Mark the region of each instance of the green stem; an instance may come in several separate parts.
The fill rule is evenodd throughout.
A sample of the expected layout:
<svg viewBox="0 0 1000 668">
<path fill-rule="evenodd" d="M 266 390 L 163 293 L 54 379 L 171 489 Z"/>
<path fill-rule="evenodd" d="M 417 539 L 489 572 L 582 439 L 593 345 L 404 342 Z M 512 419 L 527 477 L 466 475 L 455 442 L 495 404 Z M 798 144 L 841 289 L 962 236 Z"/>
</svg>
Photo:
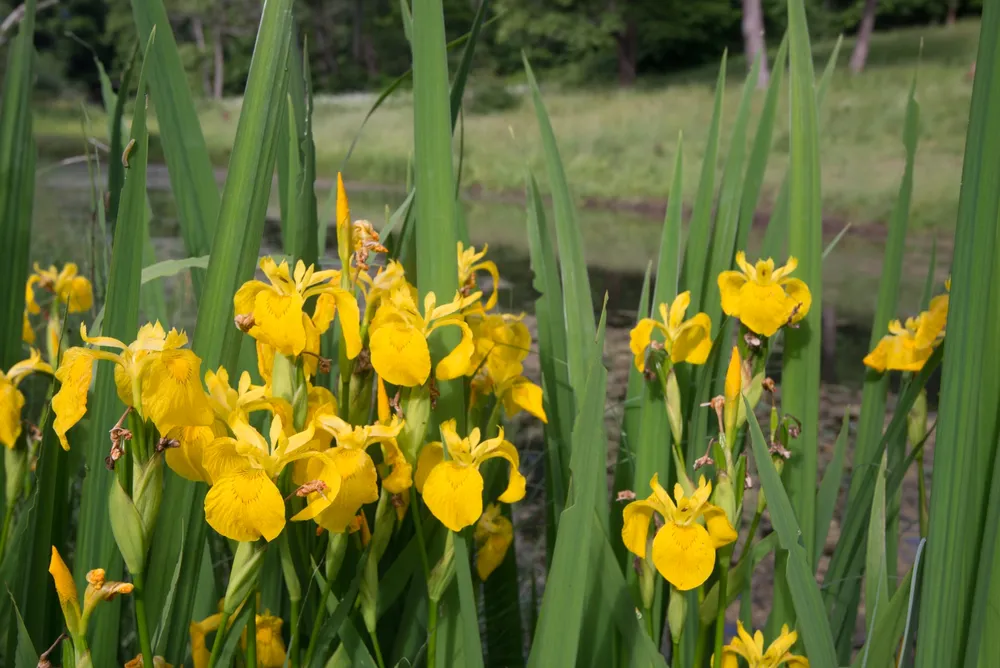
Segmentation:
<svg viewBox="0 0 1000 668">
<path fill-rule="evenodd" d="M 298 630 L 300 610 L 301 603 L 299 599 L 291 599 L 291 620 L 290 638 L 287 655 L 289 660 L 289 664 L 291 668 L 298 668 L 299 664 L 298 657 L 299 648 L 298 637 Z"/>
<path fill-rule="evenodd" d="M 208 666 L 208 668 L 214 668 L 215 664 L 222 649 L 224 637 L 229 624 L 230 613 L 223 610 L 220 614 L 220 623 L 214 639 L 212 650 Z"/>
<path fill-rule="evenodd" d="M 246 660 L 248 668 L 256 668 L 257 664 L 256 637 L 256 615 L 252 611 L 248 618 L 246 638 L 247 642 L 246 653 Z M 255 598 L 255 594 L 251 594 L 251 597 Z"/>
<path fill-rule="evenodd" d="M 372 641 L 373 647 L 375 653 L 375 657 L 378 668 L 385 668 L 385 665 L 384 661 L 376 633 L 374 631 L 370 631 L 370 637 Z"/>
<path fill-rule="evenodd" d="M 755 514 L 752 520 L 747 536 L 746 541 L 741 551 L 738 561 L 738 566 L 743 564 L 744 559 L 749 555 L 751 546 L 762 516 L 763 509 L 759 509 Z"/>
<path fill-rule="evenodd" d="M 919 526 L 920 538 L 926 538 L 928 531 L 928 513 L 926 487 L 923 456 L 923 449 L 921 449 L 916 456 L 916 463 L 918 479 L 918 497 L 919 503 L 918 508 Z M 0 555 L 2 555 L 2 548 L 0 548 Z"/>
<path fill-rule="evenodd" d="M 413 518 L 425 579 L 429 588 L 430 578 L 430 571 L 428 555 L 425 539 L 419 514 L 419 504 L 415 488 L 411 487 L 411 500 L 410 513 Z M 437 616 L 437 606 L 435 601 L 431 600 L 428 589 L 428 640 L 427 665 L 431 668 L 436 668 L 436 638 Z"/>
<path fill-rule="evenodd" d="M 10 526 L 11 525 L 14 511 L 15 504 L 12 500 L 7 506 L 5 510 L 2 528 L 0 531 L 0 559 L 2 559 L 5 552 Z"/>
<path fill-rule="evenodd" d="M 730 566 L 731 551 L 727 548 L 720 552 L 719 602 L 714 633 L 714 645 L 713 660 L 714 668 L 723 668 L 722 648 L 724 639 L 728 575 Z"/>
<path fill-rule="evenodd" d="M 312 666 L 312 660 L 315 649 L 316 640 L 319 636 L 321 625 L 332 588 L 332 582 L 333 578 L 328 577 L 323 588 L 319 604 L 310 635 L 310 641 L 306 652 L 304 666 Z"/>
<path fill-rule="evenodd" d="M 140 647 L 144 665 L 153 666 L 153 661 L 154 657 L 151 645 L 145 603 L 144 576 L 140 573 L 132 573 L 134 588 L 132 595 L 134 600 L 136 619 L 137 632 L 139 637 Z"/>
</svg>

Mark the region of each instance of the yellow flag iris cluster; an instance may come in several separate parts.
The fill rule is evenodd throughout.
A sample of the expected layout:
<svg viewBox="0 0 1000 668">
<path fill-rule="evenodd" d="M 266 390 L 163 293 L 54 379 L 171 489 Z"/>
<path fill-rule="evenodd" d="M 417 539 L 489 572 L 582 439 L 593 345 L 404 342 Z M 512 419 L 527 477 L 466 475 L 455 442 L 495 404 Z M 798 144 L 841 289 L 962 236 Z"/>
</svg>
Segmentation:
<svg viewBox="0 0 1000 668">
<path fill-rule="evenodd" d="M 893 370 L 916 372 L 921 370 L 933 352 L 944 339 L 950 296 L 946 293 L 932 298 L 927 310 L 914 317 L 908 318 L 903 324 L 898 320 L 891 321 L 888 327 L 889 332 L 863 360 L 865 365 L 878 372 Z M 950 289 L 950 282 L 945 286 Z"/>
</svg>

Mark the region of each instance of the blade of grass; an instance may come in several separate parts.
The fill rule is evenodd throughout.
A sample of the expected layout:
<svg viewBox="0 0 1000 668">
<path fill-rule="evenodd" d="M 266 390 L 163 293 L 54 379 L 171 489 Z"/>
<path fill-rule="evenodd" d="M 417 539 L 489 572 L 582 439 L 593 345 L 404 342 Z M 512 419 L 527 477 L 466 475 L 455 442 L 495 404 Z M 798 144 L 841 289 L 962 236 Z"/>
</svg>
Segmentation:
<svg viewBox="0 0 1000 668">
<path fill-rule="evenodd" d="M 704 288 L 703 282 L 708 258 L 712 219 L 720 128 L 726 77 L 727 52 L 724 51 L 716 84 L 713 111 L 697 192 L 689 226 L 689 232 L 683 263 L 681 285 L 685 290 L 691 291 L 691 303 L 701 305 Z"/>
<path fill-rule="evenodd" d="M 467 538 L 460 534 L 455 537 L 455 560 L 459 605 L 464 614 L 460 614 L 460 631 L 462 635 L 462 646 L 464 653 L 464 661 L 460 664 L 472 668 L 481 668 L 483 664 L 483 650 L 479 630 L 478 608 L 474 591 L 470 567 L 470 557 L 468 547 Z"/>
<path fill-rule="evenodd" d="M 761 488 L 767 496 L 769 512 L 774 528 L 778 535 L 781 549 L 787 551 L 787 567 L 784 573 L 798 620 L 797 628 L 802 637 L 810 662 L 820 666 L 838 666 L 836 652 L 817 583 L 813 576 L 793 507 L 774 465 L 752 407 L 744 396 L 748 419 L 753 455 L 760 479 Z"/>
<path fill-rule="evenodd" d="M 0 104 L 0 245 L 8 255 L 6 261 L 0 264 L 0 285 L 9 286 L 0 291 L 0 368 L 6 369 L 22 358 L 21 326 L 25 297 L 22 287 L 27 278 L 35 171 L 35 149 L 32 132 L 31 95 L 33 81 L 34 37 L 36 0 L 27 0 L 18 33 L 9 51 Z"/>
<path fill-rule="evenodd" d="M 567 338 L 567 357 L 569 382 L 574 386 L 582 387 L 589 368 L 588 362 L 595 338 L 594 313 L 591 288 L 584 255 L 582 238 L 576 219 L 575 211 L 553 129 L 543 102 L 536 78 L 526 56 L 521 54 L 539 126 L 552 196 L 558 253 L 564 296 L 564 309 Z"/>
<path fill-rule="evenodd" d="M 490 0 L 482 0 L 479 4 L 470 29 L 468 33 L 468 39 L 450 89 L 450 100 L 451 120 L 453 128 L 457 122 L 469 74 L 472 66 L 474 53 L 485 18 L 489 10 Z"/>
<path fill-rule="evenodd" d="M 1000 4 L 985 5 L 972 100 L 953 257 L 952 286 L 948 316 L 948 352 L 943 365 L 937 434 L 938 442 L 956 444 L 947 457 L 937 459 L 930 509 L 927 560 L 922 593 L 933 605 L 921 606 L 917 666 L 959 665 L 966 652 L 976 568 L 987 501 L 989 463 L 995 452 L 996 440 L 982 438 L 996 427 L 997 384 L 987 381 L 986 363 L 995 363 L 998 358 L 997 341 L 986 328 L 993 297 L 984 285 L 997 289 L 996 226 L 1000 207 L 995 195 L 1000 182 Z"/>
<path fill-rule="evenodd" d="M 813 550 L 813 563 L 818 563 L 826 542 L 842 483 L 849 431 L 850 419 L 850 411 L 849 406 L 844 412 L 840 431 L 834 445 L 832 458 L 827 465 L 817 494 L 816 513 L 816 538 Z"/>
<path fill-rule="evenodd" d="M 140 42 L 146 43 L 154 27 L 158 35 L 150 60 L 150 91 L 157 113 L 160 139 L 178 211 L 178 218 L 188 254 L 194 256 L 209 254 L 220 207 L 220 199 L 214 173 L 188 84 L 187 78 L 163 1 L 159 0 L 130 0 Z M 203 277 L 195 274 L 195 297 L 200 296 Z"/>
<path fill-rule="evenodd" d="M 232 299 L 239 285 L 252 277 L 257 260 L 273 175 L 278 127 L 286 106 L 287 63 L 291 33 L 291 0 L 275 0 L 266 4 L 259 28 L 218 220 L 201 303 L 192 348 L 203 359 L 203 369 L 217 369 L 220 365 L 236 370 L 242 335 L 232 324 Z M 187 642 L 189 622 L 197 588 L 189 584 L 198 582 L 207 529 L 203 519 L 204 485 L 191 483 L 167 473 L 163 502 L 172 512 L 159 520 L 152 549 L 147 588 L 151 609 L 159 609 L 166 598 L 174 563 L 182 559 L 181 581 L 190 585 L 175 593 L 174 618 L 166 628 L 166 658 L 175 664 L 181 661 Z M 184 554 L 179 558 L 180 532 L 186 528 Z"/>
<path fill-rule="evenodd" d="M 808 313 L 796 329 L 786 329 L 782 375 L 783 412 L 799 419 L 803 428 L 783 473 L 789 497 L 801 530 L 803 544 L 811 547 L 805 556 L 812 571 L 812 547 L 815 543 L 815 521 L 820 373 L 822 292 L 822 228 L 817 109 L 811 48 L 803 0 L 788 0 L 790 75 L 790 149 L 788 203 L 790 223 L 788 236 L 789 254 L 799 260 L 798 276 L 809 288 L 814 300 Z M 776 560 L 776 587 L 769 628 L 772 633 L 777 622 L 790 623 L 796 619 L 788 604 L 796 594 L 785 580 L 784 570 L 794 565 L 782 558 Z"/>
<path fill-rule="evenodd" d="M 39 663 L 39 657 L 25 626 L 23 619 L 8 589 L 8 597 L 10 597 L 17 624 L 17 650 L 15 658 L 15 668 L 36 668 Z"/>
<path fill-rule="evenodd" d="M 154 29 L 145 48 L 139 76 L 129 144 L 133 146 L 119 203 L 106 300 L 111 309 L 105 309 L 101 329 L 102 335 L 128 342 L 134 341 L 138 329 L 142 266 L 146 226 L 146 191 L 148 152 L 146 93 L 150 72 L 149 59 L 156 37 Z M 86 455 L 86 473 L 82 484 L 79 525 L 74 562 L 74 576 L 79 590 L 86 588 L 86 573 L 94 568 L 105 568 L 110 580 L 122 580 L 123 564 L 108 522 L 108 486 L 113 478 L 104 465 L 107 448 L 107 430 L 117 422 L 125 409 L 119 397 L 115 381 L 115 365 L 98 364 L 93 399 L 90 408 L 91 429 Z M 113 663 L 117 654 L 121 609 L 121 599 L 114 599 L 91 624 L 92 654 L 96 666 Z"/>
<path fill-rule="evenodd" d="M 901 661 L 897 664 L 893 658 L 900 646 L 900 639 L 903 635 L 908 621 L 908 613 L 913 600 L 913 583 L 920 561 L 916 561 L 911 571 L 903 579 L 901 585 L 889 600 L 885 600 L 879 611 L 873 626 L 870 627 L 864 648 L 851 664 L 851 668 L 860 668 L 880 666 L 905 665 Z M 905 648 L 905 641 L 901 647 Z"/>
<path fill-rule="evenodd" d="M 570 467 L 573 482 L 567 505 L 561 518 L 548 579 L 543 596 L 541 609 L 528 662 L 530 668 L 560 665 L 575 665 L 584 626 L 584 603 L 595 586 L 589 555 L 581 559 L 581 546 L 590 546 L 592 540 L 605 540 L 599 531 L 601 524 L 593 521 L 593 508 L 604 493 L 604 439 L 598 435 L 602 432 L 607 372 L 602 363 L 604 313 L 602 313 L 601 337 L 590 357 L 589 374 L 581 396 L 573 431 L 574 445 Z"/>
<path fill-rule="evenodd" d="M 422 299 L 428 292 L 434 292 L 442 303 L 451 299 L 458 287 L 456 209 L 454 194 L 454 173 L 452 159 L 452 127 L 449 114 L 448 69 L 442 0 L 419 0 L 414 12 L 412 30 L 415 186 L 417 285 Z M 449 418 L 458 419 L 460 432 L 464 429 L 464 398 L 461 380 L 439 383 L 440 396 L 435 414 L 439 422 Z M 441 330 L 431 341 L 432 355 L 437 359 L 443 357 L 445 349 L 457 342 L 458 332 Z"/>
<path fill-rule="evenodd" d="M 870 513 L 866 554 L 865 593 L 866 627 L 871 638 L 880 612 L 880 607 L 889 604 L 889 598 L 886 528 L 886 472 L 887 456 L 883 455 L 877 476 L 874 495 Z M 864 654 L 866 665 L 869 647 L 866 646 Z"/>
<path fill-rule="evenodd" d="M 530 263 L 533 274 L 533 287 L 538 294 L 535 305 L 540 363 L 544 390 L 543 399 L 548 422 L 545 427 L 546 444 L 547 533 L 548 542 L 547 561 L 551 559 L 556 528 L 565 503 L 571 448 L 570 432 L 574 413 L 573 389 L 568 376 L 568 358 L 566 324 L 563 315 L 563 299 L 555 253 L 550 238 L 542 200 L 534 177 L 530 172 L 526 175 L 527 221 Z"/>
</svg>

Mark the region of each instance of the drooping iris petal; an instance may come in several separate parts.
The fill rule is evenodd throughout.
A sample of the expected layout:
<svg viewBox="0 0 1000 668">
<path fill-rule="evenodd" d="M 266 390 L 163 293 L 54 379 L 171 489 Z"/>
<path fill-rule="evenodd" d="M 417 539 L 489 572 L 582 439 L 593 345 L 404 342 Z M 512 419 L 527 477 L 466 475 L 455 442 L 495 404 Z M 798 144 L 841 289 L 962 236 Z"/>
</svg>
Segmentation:
<svg viewBox="0 0 1000 668">
<path fill-rule="evenodd" d="M 734 542 L 738 537 L 736 532 L 730 523 L 726 515 L 725 511 L 718 507 L 710 504 L 705 504 L 704 516 L 706 524 L 706 528 L 714 546 L 717 549 Z"/>
<path fill-rule="evenodd" d="M 315 481 L 323 482 L 325 489 L 308 494 L 306 507 L 291 518 L 294 522 L 312 519 L 325 510 L 332 504 L 340 492 L 342 483 L 340 471 L 334 458 L 328 452 L 312 455 L 297 463 L 303 465 L 298 468 L 297 477 L 302 481 L 297 483 L 302 485 Z"/>
<path fill-rule="evenodd" d="M 493 503 L 484 513 L 476 525 L 474 537 L 477 545 L 476 560 L 477 575 L 481 581 L 485 581 L 493 571 L 503 563 L 509 548 L 513 541 L 513 527 L 511 522 L 500 513 L 500 507 Z"/>
<path fill-rule="evenodd" d="M 679 326 L 671 350 L 671 359 L 674 363 L 685 362 L 693 364 L 704 364 L 712 348 L 711 331 L 711 321 L 708 315 L 704 313 L 699 313 Z"/>
<path fill-rule="evenodd" d="M 216 480 L 205 497 L 206 522 L 219 533 L 231 539 L 243 542 L 253 541 L 262 537 L 270 542 L 280 534 L 285 524 L 285 505 L 280 492 L 263 470 L 247 468 Z"/>
<path fill-rule="evenodd" d="M 650 522 L 654 513 L 659 507 L 648 499 L 630 502 L 623 510 L 623 516 L 622 539 L 623 543 L 628 550 L 641 558 L 645 558 L 647 550 L 647 542 Z"/>
<path fill-rule="evenodd" d="M 650 318 L 642 318 L 630 332 L 630 349 L 634 356 L 634 362 L 637 370 L 641 372 L 645 370 L 646 350 L 650 345 L 652 338 L 652 332 L 657 325 L 656 321 Z"/>
<path fill-rule="evenodd" d="M 269 289 L 258 292 L 254 301 L 253 317 L 255 325 L 250 331 L 250 335 L 270 345 L 283 355 L 296 356 L 304 350 L 306 345 L 306 333 L 303 321 L 304 315 L 302 311 L 303 299 L 298 293 L 283 295 Z"/>
<path fill-rule="evenodd" d="M 25 401 L 24 396 L 4 374 L 0 373 L 0 442 L 9 449 L 13 449 L 22 431 L 21 414 Z"/>
<path fill-rule="evenodd" d="M 87 409 L 87 399 L 92 376 L 95 357 L 93 352 L 85 348 L 74 347 L 67 350 L 63 355 L 62 361 L 55 375 L 61 384 L 59 391 L 54 395 L 51 403 L 54 414 L 53 429 L 57 435 L 64 450 L 69 450 L 69 444 L 65 434 L 83 417 Z"/>
<path fill-rule="evenodd" d="M 450 380 L 465 375 L 469 368 L 470 361 L 475 349 L 473 335 L 468 325 L 462 321 L 454 320 L 448 323 L 457 326 L 461 329 L 462 337 L 457 346 L 437 364 L 435 371 L 436 377 L 440 380 Z"/>
<path fill-rule="evenodd" d="M 508 418 L 513 416 L 520 410 L 526 411 L 547 424 L 547 418 L 543 404 L 543 392 L 541 387 L 520 375 L 512 381 L 507 391 L 503 393 L 505 411 Z"/>
<path fill-rule="evenodd" d="M 373 462 L 366 452 L 349 448 L 335 448 L 327 453 L 335 462 L 341 477 L 340 491 L 329 506 L 317 516 L 316 521 L 322 527 L 334 533 L 341 533 L 346 530 L 362 505 L 378 501 L 377 473 Z"/>
<path fill-rule="evenodd" d="M 393 494 L 403 494 L 412 486 L 412 467 L 406 459 L 394 438 L 382 442 L 383 465 L 392 471 L 387 475 L 383 473 L 382 482 L 386 490 Z"/>
<path fill-rule="evenodd" d="M 747 278 L 743 273 L 736 271 L 722 271 L 718 278 L 718 284 L 720 289 L 721 305 L 724 312 L 731 316 L 739 318 L 741 303 L 740 291 L 747 282 Z"/>
<path fill-rule="evenodd" d="M 454 532 L 476 523 L 482 513 L 483 478 L 474 466 L 463 466 L 454 461 L 444 461 L 433 468 L 423 485 L 423 497 L 427 506 L 439 521 Z"/>
<path fill-rule="evenodd" d="M 422 332 L 398 323 L 388 323 L 374 330 L 370 340 L 371 362 L 373 367 L 379 375 L 391 384 L 406 387 L 413 387 L 423 385 L 430 373 L 431 364 L 430 355 L 426 340 Z"/>
<path fill-rule="evenodd" d="M 211 445 L 216 438 L 224 436 L 228 433 L 224 424 L 216 422 L 211 426 L 176 427 L 166 434 L 167 438 L 178 441 L 178 446 L 169 448 L 165 452 L 165 459 L 168 466 L 176 473 L 186 479 L 196 482 L 200 481 L 211 483 L 212 479 L 204 465 L 205 452 Z"/>
<path fill-rule="evenodd" d="M 142 379 L 141 395 L 143 415 L 154 422 L 161 434 L 166 434 L 175 426 L 210 426 L 215 418 L 202 386 L 200 375 L 200 359 L 189 349 L 173 349 L 151 356 Z"/>
<path fill-rule="evenodd" d="M 286 663 L 286 651 L 281 632 L 283 622 L 280 618 L 269 615 L 256 615 L 256 641 L 257 663 L 258 668 L 280 668 Z"/>
<path fill-rule="evenodd" d="M 497 500 L 504 503 L 515 503 L 524 497 L 526 489 L 526 480 L 519 470 L 519 455 L 515 447 L 510 442 L 503 440 L 503 432 L 502 429 L 498 438 L 491 440 L 497 443 L 490 446 L 485 454 L 475 456 L 477 466 L 486 460 L 499 457 L 507 460 L 510 465 L 510 476 L 507 488 Z"/>
<path fill-rule="evenodd" d="M 416 472 L 414 478 L 414 484 L 418 492 L 423 493 L 425 483 L 432 470 L 443 461 L 443 447 L 441 442 L 429 442 L 422 447 L 418 459 Z"/>
<path fill-rule="evenodd" d="M 774 283 L 764 285 L 754 282 L 746 282 L 740 290 L 739 295 L 740 303 L 738 316 L 741 322 L 751 330 L 763 336 L 772 336 L 779 328 L 788 323 L 793 314 L 796 302 L 788 298 L 781 286 Z"/>
<path fill-rule="evenodd" d="M 790 323 L 794 324 L 801 321 L 808 313 L 810 309 L 812 300 L 810 290 L 804 282 L 795 278 L 781 280 L 781 285 L 790 300 L 793 304 L 793 313 L 790 318 Z"/>
<path fill-rule="evenodd" d="M 653 540 L 652 551 L 652 560 L 657 569 L 664 578 L 680 591 L 686 591 L 696 588 L 705 582 L 712 573 L 715 562 L 715 550 L 710 537 L 705 528 L 697 524 L 681 526 L 668 521 L 657 533 Z"/>
</svg>

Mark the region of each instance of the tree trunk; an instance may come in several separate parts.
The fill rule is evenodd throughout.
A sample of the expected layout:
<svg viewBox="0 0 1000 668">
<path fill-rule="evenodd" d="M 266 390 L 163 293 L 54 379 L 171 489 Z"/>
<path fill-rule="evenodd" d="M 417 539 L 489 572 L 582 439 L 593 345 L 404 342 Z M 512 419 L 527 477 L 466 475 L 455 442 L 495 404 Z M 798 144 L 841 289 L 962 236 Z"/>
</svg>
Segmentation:
<svg viewBox="0 0 1000 668">
<path fill-rule="evenodd" d="M 624 87 L 633 85 L 636 81 L 637 57 L 637 27 L 634 17 L 629 17 L 626 21 L 624 30 L 616 35 L 618 62 L 619 84 Z"/>
<path fill-rule="evenodd" d="M 952 26 L 955 24 L 957 16 L 958 0 L 949 0 L 948 5 L 946 19 L 946 26 Z"/>
<path fill-rule="evenodd" d="M 867 60 L 870 42 L 874 27 L 878 0 L 865 0 L 863 14 L 857 37 L 856 44 L 850 60 L 850 67 L 852 72 L 857 74 L 863 71 Z"/>
<path fill-rule="evenodd" d="M 209 71 L 206 65 L 206 57 L 207 51 L 202 18 L 199 16 L 192 17 L 192 30 L 199 53 L 199 61 L 198 66 L 202 76 L 203 92 L 206 97 L 211 96 L 213 91 Z"/>
<path fill-rule="evenodd" d="M 213 30 L 214 68 L 213 96 L 216 100 L 223 98 L 224 86 L 224 60 L 223 37 L 223 27 L 220 23 L 215 26 Z"/>
<path fill-rule="evenodd" d="M 355 0 L 354 7 L 353 28 L 352 51 L 353 58 L 358 64 L 362 64 L 364 59 L 364 15 L 363 10 L 364 0 Z"/>
<path fill-rule="evenodd" d="M 759 89 L 767 86 L 769 81 L 769 71 L 767 59 L 762 7 L 761 0 L 743 0 L 742 30 L 743 34 L 748 68 L 751 67 L 756 57 L 760 54 L 761 62 L 757 84 Z"/>
</svg>

